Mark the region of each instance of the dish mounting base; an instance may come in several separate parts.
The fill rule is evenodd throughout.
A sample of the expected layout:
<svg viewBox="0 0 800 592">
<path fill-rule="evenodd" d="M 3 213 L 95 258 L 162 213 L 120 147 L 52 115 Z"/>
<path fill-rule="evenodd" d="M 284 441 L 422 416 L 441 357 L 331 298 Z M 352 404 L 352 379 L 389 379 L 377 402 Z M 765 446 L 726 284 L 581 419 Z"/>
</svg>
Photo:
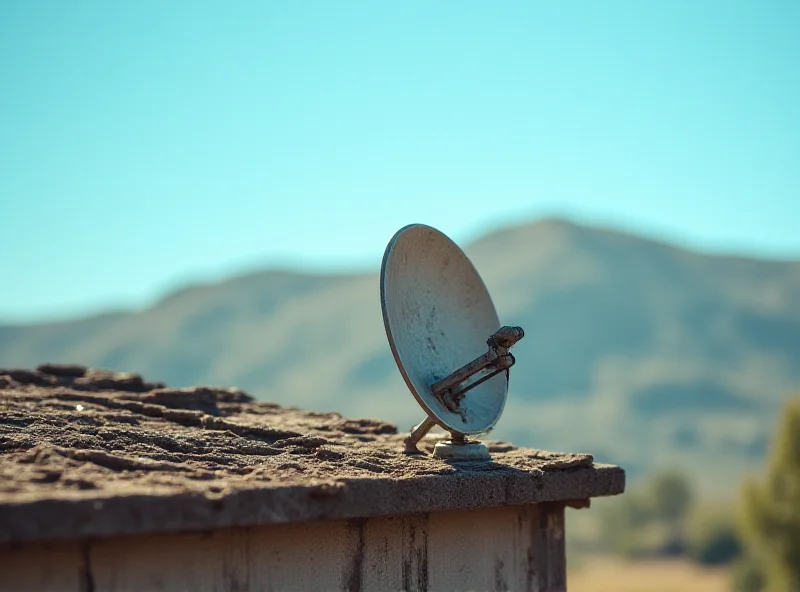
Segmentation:
<svg viewBox="0 0 800 592">
<path fill-rule="evenodd" d="M 438 442 L 434 448 L 433 456 L 442 460 L 461 461 L 487 461 L 491 459 L 488 448 L 484 443 L 477 441 L 468 441 L 447 440 L 442 442 Z"/>
</svg>

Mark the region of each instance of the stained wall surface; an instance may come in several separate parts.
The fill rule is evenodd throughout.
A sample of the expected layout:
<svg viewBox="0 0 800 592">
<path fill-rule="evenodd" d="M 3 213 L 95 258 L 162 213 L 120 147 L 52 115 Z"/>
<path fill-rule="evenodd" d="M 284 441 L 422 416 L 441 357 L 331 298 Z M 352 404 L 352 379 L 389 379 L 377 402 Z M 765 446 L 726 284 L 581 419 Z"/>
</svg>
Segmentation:
<svg viewBox="0 0 800 592">
<path fill-rule="evenodd" d="M 242 528 L 220 529 L 199 533 L 118 537 L 85 541 L 41 542 L 0 546 L 0 591 L 59 590 L 71 592 L 113 592 L 132 590 L 164 591 L 169 590 L 217 591 L 226 590 L 506 590 L 556 591 L 565 589 L 564 506 L 555 503 L 522 506 L 450 511 L 377 518 L 324 521 Z"/>
</svg>

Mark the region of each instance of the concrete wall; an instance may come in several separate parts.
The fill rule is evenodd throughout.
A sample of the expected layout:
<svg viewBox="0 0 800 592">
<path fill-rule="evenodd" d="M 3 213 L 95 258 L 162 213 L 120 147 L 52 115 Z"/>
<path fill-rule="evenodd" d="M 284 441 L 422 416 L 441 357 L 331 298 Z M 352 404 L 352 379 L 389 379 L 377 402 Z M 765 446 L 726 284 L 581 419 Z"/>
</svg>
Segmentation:
<svg viewBox="0 0 800 592">
<path fill-rule="evenodd" d="M 40 543 L 0 547 L 0 591 L 44 590 L 78 592 L 107 592 L 129 590 L 167 591 L 326 590 L 505 590 L 559 591 L 565 589 L 564 510 L 560 504 L 533 505 L 342 521 L 314 522 L 158 536 L 125 537 L 81 542 Z"/>
</svg>

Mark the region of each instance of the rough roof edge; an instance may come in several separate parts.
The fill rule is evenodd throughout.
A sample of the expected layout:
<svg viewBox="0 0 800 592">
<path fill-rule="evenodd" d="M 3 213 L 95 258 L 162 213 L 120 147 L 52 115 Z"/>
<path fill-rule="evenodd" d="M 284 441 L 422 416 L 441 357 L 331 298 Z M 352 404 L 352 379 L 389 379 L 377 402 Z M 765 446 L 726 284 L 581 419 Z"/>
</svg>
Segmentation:
<svg viewBox="0 0 800 592">
<path fill-rule="evenodd" d="M 176 532 L 326 519 L 341 519 L 586 499 L 623 493 L 626 473 L 618 467 L 594 464 L 592 455 L 551 453 L 490 442 L 493 457 L 490 463 L 447 463 L 427 455 L 407 456 L 402 453 L 402 435 L 390 424 L 376 420 L 351 420 L 334 413 L 314 413 L 257 402 L 240 390 L 212 388 L 170 389 L 129 374 L 117 374 L 76 367 L 43 366 L 36 371 L 0 371 L 0 543 Z"/>
<path fill-rule="evenodd" d="M 358 479 L 332 484 L 278 488 L 238 490 L 218 496 L 196 492 L 165 497 L 142 495 L 117 496 L 70 499 L 44 499 L 0 505 L 0 542 L 90 538 L 109 536 L 181 532 L 238 526 L 250 526 L 330 519 L 342 519 L 528 504 L 588 498 L 623 493 L 626 475 L 622 469 L 607 465 L 598 465 L 592 468 L 555 471 L 539 475 L 528 473 L 509 474 L 503 471 L 477 472 L 466 469 L 453 475 L 422 477 L 397 481 L 382 479 Z"/>
</svg>

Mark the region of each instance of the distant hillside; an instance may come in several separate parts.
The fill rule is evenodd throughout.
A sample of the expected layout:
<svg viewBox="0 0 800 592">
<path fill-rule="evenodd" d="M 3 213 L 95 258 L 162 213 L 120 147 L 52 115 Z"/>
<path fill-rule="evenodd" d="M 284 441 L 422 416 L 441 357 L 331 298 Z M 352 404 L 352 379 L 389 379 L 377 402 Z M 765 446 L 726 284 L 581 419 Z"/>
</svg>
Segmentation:
<svg viewBox="0 0 800 592">
<path fill-rule="evenodd" d="M 700 254 L 616 231 L 580 226 L 557 219 L 495 232 L 465 248 L 490 288 L 504 322 L 524 326 L 527 337 L 514 349 L 518 362 L 512 373 L 509 404 L 494 436 L 537 447 L 588 451 L 626 467 L 633 477 L 655 465 L 685 465 L 694 469 L 706 487 L 725 489 L 744 471 L 752 470 L 763 456 L 779 403 L 791 390 L 800 390 L 800 261 L 782 262 Z M 136 372 L 173 385 L 208 383 L 239 386 L 265 399 L 303 407 L 392 420 L 405 429 L 422 416 L 406 389 L 391 357 L 382 324 L 376 274 L 327 276 L 268 270 L 212 285 L 190 287 L 169 296 L 144 312 L 105 315 L 71 322 L 0 328 L 0 366 L 32 366 L 44 361 L 72 362 Z"/>
</svg>

